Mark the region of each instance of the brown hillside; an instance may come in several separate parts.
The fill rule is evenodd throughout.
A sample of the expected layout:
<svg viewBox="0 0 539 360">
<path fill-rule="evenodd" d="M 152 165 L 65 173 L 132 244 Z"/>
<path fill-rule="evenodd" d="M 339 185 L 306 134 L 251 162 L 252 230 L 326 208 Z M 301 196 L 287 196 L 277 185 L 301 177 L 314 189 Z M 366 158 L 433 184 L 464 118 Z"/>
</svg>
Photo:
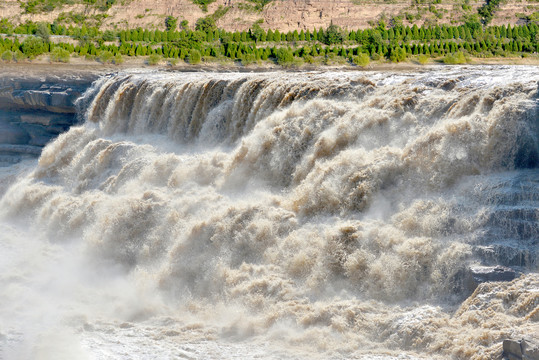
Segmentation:
<svg viewBox="0 0 539 360">
<path fill-rule="evenodd" d="M 342 27 L 350 29 L 365 28 L 384 17 L 389 24 L 393 17 L 400 17 L 405 25 L 415 24 L 420 25 L 424 23 L 453 24 L 461 23 L 466 16 L 474 13 L 485 2 L 478 0 L 415 0 L 407 1 L 395 0 L 389 1 L 367 0 L 275 0 L 259 11 L 255 10 L 253 4 L 245 0 L 217 0 L 209 5 L 207 13 L 190 0 L 119 0 L 108 10 L 102 11 L 95 5 L 84 4 L 82 0 L 73 0 L 75 4 L 58 7 L 49 12 L 40 12 L 32 14 L 25 13 L 23 6 L 28 0 L 1 0 L 0 5 L 0 17 L 7 18 L 16 23 L 23 22 L 28 20 L 53 22 L 64 13 L 81 14 L 90 22 L 96 22 L 105 28 L 123 28 L 127 27 L 164 28 L 164 19 L 170 15 L 189 22 L 192 28 L 199 18 L 213 14 L 219 9 L 228 11 L 216 21 L 218 26 L 227 30 L 245 30 L 258 21 L 263 28 L 279 29 L 283 31 L 319 28 L 326 28 L 331 22 Z M 512 1 L 505 1 L 495 15 L 492 24 L 515 24 L 523 21 L 523 17 L 539 10 L 539 2 L 530 0 Z M 71 21 L 68 15 L 64 22 L 70 25 Z"/>
</svg>

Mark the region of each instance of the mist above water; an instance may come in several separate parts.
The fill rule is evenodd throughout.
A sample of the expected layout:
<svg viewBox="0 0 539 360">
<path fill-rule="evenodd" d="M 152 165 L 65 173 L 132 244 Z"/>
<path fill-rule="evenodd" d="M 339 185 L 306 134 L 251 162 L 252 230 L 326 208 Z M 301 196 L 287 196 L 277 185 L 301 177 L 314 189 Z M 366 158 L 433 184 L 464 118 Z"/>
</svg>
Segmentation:
<svg viewBox="0 0 539 360">
<path fill-rule="evenodd" d="M 350 358 L 395 356 L 468 358 L 495 355 L 504 337 L 533 332 L 537 324 L 537 268 L 539 152 L 538 69 L 522 67 L 453 67 L 415 73 L 346 72 L 242 74 L 131 72 L 99 78 L 78 102 L 86 122 L 65 132 L 44 149 L 37 163 L 31 161 L 4 170 L 1 177 L 10 181 L 0 201 L 4 263 L 0 285 L 8 290 L 2 296 L 2 352 L 9 358 L 46 358 L 65 350 L 67 358 L 123 358 L 122 350 L 132 358 L 164 357 L 231 358 L 235 356 L 272 358 L 337 357 Z M 513 284 L 481 284 L 473 296 L 465 277 L 470 265 L 508 265 L 526 274 Z M 499 307 L 500 296 L 509 303 Z"/>
</svg>

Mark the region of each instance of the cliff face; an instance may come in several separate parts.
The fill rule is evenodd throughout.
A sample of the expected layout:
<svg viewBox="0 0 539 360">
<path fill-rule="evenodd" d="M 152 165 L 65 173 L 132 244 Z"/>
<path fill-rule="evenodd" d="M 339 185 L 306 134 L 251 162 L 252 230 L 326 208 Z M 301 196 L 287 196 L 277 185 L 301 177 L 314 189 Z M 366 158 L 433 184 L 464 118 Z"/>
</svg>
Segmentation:
<svg viewBox="0 0 539 360">
<path fill-rule="evenodd" d="M 65 74 L 68 76 L 42 75 L 38 76 L 19 72 L 11 72 L 7 66 L 0 74 L 0 166 L 16 162 L 27 155 L 39 155 L 44 145 L 77 122 L 75 101 L 91 84 L 96 75 L 87 75 Z"/>
<path fill-rule="evenodd" d="M 274 0 L 259 11 L 255 10 L 251 3 L 245 0 L 217 0 L 208 6 L 208 11 L 204 12 L 190 0 L 117 0 L 115 5 L 104 13 L 94 6 L 78 4 L 57 8 L 49 13 L 24 14 L 20 0 L 3 0 L 0 4 L 0 17 L 9 18 L 16 22 L 23 22 L 28 20 L 53 22 L 62 13 L 71 12 L 84 15 L 87 19 L 107 14 L 101 25 L 110 28 L 122 28 L 127 27 L 164 28 L 164 17 L 171 15 L 181 20 L 187 20 L 192 28 L 199 18 L 215 13 L 219 7 L 229 9 L 217 22 L 219 27 L 231 31 L 248 29 L 256 22 L 262 21 L 261 27 L 283 31 L 319 28 L 326 28 L 331 22 L 342 27 L 350 29 L 365 28 L 385 15 L 388 22 L 393 16 L 401 16 L 405 24 L 422 24 L 426 22 L 447 23 L 459 23 L 468 14 L 473 14 L 485 2 L 481 0 L 471 0 L 467 2 L 469 7 L 463 6 L 465 2 L 461 0 L 395 0 L 391 1 L 375 0 Z M 539 10 L 539 2 L 532 0 L 509 0 L 504 2 L 496 13 L 491 24 L 517 24 L 523 16 Z"/>
</svg>

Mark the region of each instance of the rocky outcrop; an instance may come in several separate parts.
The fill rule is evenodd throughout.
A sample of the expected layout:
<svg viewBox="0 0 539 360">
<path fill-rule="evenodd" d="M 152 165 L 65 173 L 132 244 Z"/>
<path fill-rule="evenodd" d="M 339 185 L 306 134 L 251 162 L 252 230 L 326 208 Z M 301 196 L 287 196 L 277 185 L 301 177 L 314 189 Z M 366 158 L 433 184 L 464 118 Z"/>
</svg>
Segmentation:
<svg viewBox="0 0 539 360">
<path fill-rule="evenodd" d="M 504 359 L 513 360 L 539 360 L 539 343 L 533 341 L 528 339 L 516 340 L 507 339 L 503 341 L 503 353 Z"/>
<path fill-rule="evenodd" d="M 474 266 L 470 267 L 467 276 L 466 274 L 465 286 L 469 291 L 473 291 L 480 284 L 485 282 L 500 281 L 513 281 L 519 274 L 518 272 L 510 268 L 503 266 L 498 265 L 496 266 Z"/>
<path fill-rule="evenodd" d="M 39 155 L 43 146 L 77 122 L 75 101 L 91 84 L 95 77 L 92 73 L 83 76 L 71 74 L 65 76 L 53 75 L 29 75 L 21 73 L 11 73 L 7 71 L 0 75 L 0 165 L 16 162 L 23 157 Z"/>
<path fill-rule="evenodd" d="M 515 279 L 517 275 L 516 271 L 510 268 L 501 266 L 475 266 L 470 268 L 470 271 L 473 281 L 479 284 L 480 283 L 492 281 L 511 281 Z"/>
<path fill-rule="evenodd" d="M 62 78 L 57 76 L 29 77 L 22 74 L 18 75 L 12 75 L 3 73 L 0 77 L 0 110 L 35 111 L 53 114 L 72 114 L 76 113 L 75 105 L 75 100 L 82 94 L 95 78 L 87 76 L 74 78 L 70 77 Z"/>
<path fill-rule="evenodd" d="M 468 294 L 471 294 L 480 284 L 490 282 L 507 282 L 512 281 L 522 274 L 511 268 L 503 266 L 497 265 L 495 266 L 471 266 L 466 270 L 462 271 L 455 280 L 457 291 L 463 291 Z"/>
</svg>

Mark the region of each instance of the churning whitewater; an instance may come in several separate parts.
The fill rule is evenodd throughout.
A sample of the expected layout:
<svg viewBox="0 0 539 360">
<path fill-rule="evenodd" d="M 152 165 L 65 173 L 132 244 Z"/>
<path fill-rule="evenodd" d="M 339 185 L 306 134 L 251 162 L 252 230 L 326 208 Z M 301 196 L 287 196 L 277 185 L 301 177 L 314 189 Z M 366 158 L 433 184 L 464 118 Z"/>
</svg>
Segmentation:
<svg viewBox="0 0 539 360">
<path fill-rule="evenodd" d="M 228 359 L 237 358 L 482 359 L 500 356 L 502 339 L 535 336 L 539 333 L 539 68 L 508 66 L 504 67 L 436 67 L 422 72 L 202 73 L 133 71 L 100 77 L 78 101 L 80 123 L 46 146 L 37 162 L 30 159 L 0 170 L 0 359 Z M 478 283 L 471 273 L 473 266 L 508 266 L 518 274 L 514 281 Z"/>
</svg>

